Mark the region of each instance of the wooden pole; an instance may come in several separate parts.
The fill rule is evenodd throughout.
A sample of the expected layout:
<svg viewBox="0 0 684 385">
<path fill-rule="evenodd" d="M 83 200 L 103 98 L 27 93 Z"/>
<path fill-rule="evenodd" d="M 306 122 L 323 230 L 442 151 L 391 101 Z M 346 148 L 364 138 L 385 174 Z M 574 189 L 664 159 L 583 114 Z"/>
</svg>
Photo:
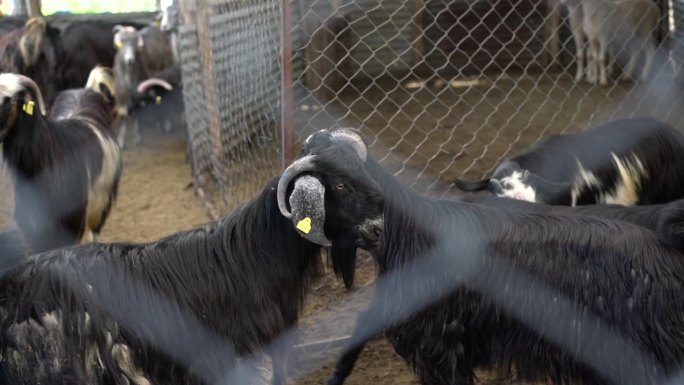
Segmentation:
<svg viewBox="0 0 684 385">
<path fill-rule="evenodd" d="M 559 0 L 547 0 L 544 28 L 544 48 L 541 60 L 543 67 L 553 67 L 559 64 L 560 40 L 560 9 L 561 5 Z"/>
<path fill-rule="evenodd" d="M 25 0 L 13 0 L 13 7 L 12 16 L 28 16 L 28 14 L 27 5 Z"/>
<path fill-rule="evenodd" d="M 414 72 L 419 75 L 423 74 L 425 71 L 425 62 L 424 58 L 425 48 L 425 39 L 424 22 L 425 4 L 424 0 L 413 0 L 413 7 L 414 13 L 412 22 L 413 24 L 413 35 L 412 46 L 413 56 Z"/>
<path fill-rule="evenodd" d="M 293 93 L 292 43 L 292 12 L 289 0 L 281 0 L 281 61 L 283 65 L 281 79 L 281 166 L 283 170 L 293 161 L 294 157 L 293 113 L 294 112 Z"/>
<path fill-rule="evenodd" d="M 27 12 L 29 17 L 35 17 L 44 16 L 42 15 L 41 6 L 41 0 L 26 0 L 26 6 Z"/>
</svg>

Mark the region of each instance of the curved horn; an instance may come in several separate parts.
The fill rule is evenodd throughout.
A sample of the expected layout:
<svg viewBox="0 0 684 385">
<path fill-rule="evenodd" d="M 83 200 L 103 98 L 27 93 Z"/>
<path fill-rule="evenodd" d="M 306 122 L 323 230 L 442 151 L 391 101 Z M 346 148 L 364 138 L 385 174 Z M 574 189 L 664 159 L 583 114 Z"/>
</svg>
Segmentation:
<svg viewBox="0 0 684 385">
<path fill-rule="evenodd" d="M 41 17 L 34 17 L 27 20 L 25 24 L 25 31 L 20 40 L 19 47 L 24 62 L 27 66 L 31 66 L 35 65 L 39 55 L 43 39 L 47 26 L 46 21 Z"/>
<path fill-rule="evenodd" d="M 361 137 L 356 133 L 346 129 L 342 129 L 331 132 L 331 139 L 335 142 L 348 145 L 354 148 L 361 160 L 365 162 L 367 158 L 367 148 Z"/>
<path fill-rule="evenodd" d="M 315 177 L 310 175 L 305 175 L 296 179 L 293 190 L 289 198 L 290 205 L 293 211 L 291 220 L 300 236 L 312 242 L 322 246 L 332 246 L 331 241 L 325 236 L 324 227 L 326 217 L 325 206 L 325 188 L 321 182 Z"/>
<path fill-rule="evenodd" d="M 119 32 L 120 31 L 116 31 L 113 40 L 114 47 L 118 50 L 123 46 Z"/>
<path fill-rule="evenodd" d="M 282 215 L 289 219 L 292 219 L 292 213 L 287 210 L 286 199 L 287 188 L 292 180 L 300 174 L 307 171 L 313 170 L 314 168 L 313 160 L 315 159 L 316 155 L 308 155 L 297 160 L 290 165 L 283 173 L 278 183 L 277 192 L 277 199 L 279 208 Z"/>
<path fill-rule="evenodd" d="M 165 80 L 157 78 L 150 78 L 140 83 L 137 87 L 136 91 L 141 94 L 146 92 L 149 87 L 156 86 L 160 86 L 168 91 L 173 90 L 173 86 Z"/>
<path fill-rule="evenodd" d="M 31 90 L 35 95 L 40 111 L 42 115 L 46 115 L 46 108 L 44 100 L 40 89 L 34 81 L 30 78 L 24 75 L 19 74 L 15 74 L 17 77 L 20 85 L 26 89 Z"/>
</svg>

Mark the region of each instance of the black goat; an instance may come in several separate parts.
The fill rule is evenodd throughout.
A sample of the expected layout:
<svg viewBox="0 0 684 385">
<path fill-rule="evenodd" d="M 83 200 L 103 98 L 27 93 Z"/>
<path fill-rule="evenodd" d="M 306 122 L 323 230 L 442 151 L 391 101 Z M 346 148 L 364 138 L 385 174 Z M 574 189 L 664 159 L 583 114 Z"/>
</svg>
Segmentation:
<svg viewBox="0 0 684 385">
<path fill-rule="evenodd" d="M 122 167 L 120 153 L 111 130 L 112 112 L 106 100 L 99 92 L 102 88 L 102 82 L 94 82 L 93 89 L 80 89 L 64 91 L 59 94 L 48 117 L 40 89 L 32 80 L 22 75 L 3 73 L 0 77 L 0 95 L 3 99 L 0 108 L 0 141 L 3 147 L 3 156 L 12 174 L 15 186 L 15 220 L 34 250 L 40 251 L 80 242 L 87 229 L 92 240 L 98 234 L 105 221 L 117 192 Z M 105 73 L 101 78 L 108 78 Z"/>
<path fill-rule="evenodd" d="M 36 17 L 27 20 L 24 27 L 11 30 L 0 37 L 0 72 L 18 73 L 27 76 L 35 81 L 43 92 L 49 105 L 53 102 L 58 91 L 63 89 L 62 70 L 64 59 L 64 53 L 59 30 L 51 26 L 41 17 Z"/>
<path fill-rule="evenodd" d="M 184 106 L 182 92 L 182 82 L 180 65 L 176 64 L 140 83 L 137 88 L 135 93 L 132 97 L 136 118 L 140 120 L 139 124 L 146 125 L 162 126 L 164 132 L 170 132 L 173 128 L 174 122 L 182 122 L 183 118 Z"/>
<path fill-rule="evenodd" d="M 370 249 L 376 246 L 382 230 L 383 199 L 377 186 L 361 168 L 337 166 L 342 154 L 332 152 L 303 158 L 294 163 L 279 178 L 268 183 L 259 195 L 224 219 L 193 230 L 178 233 L 149 244 L 88 244 L 34 256 L 0 281 L 0 308 L 4 315 L 0 336 L 0 383 L 63 383 L 114 383 L 215 384 L 236 364 L 231 345 L 238 357 L 260 356 L 262 349 L 296 322 L 305 294 L 320 272 L 318 255 L 324 246 L 331 246 L 330 254 L 335 266 L 353 263 L 357 247 Z M 274 383 L 280 383 L 282 357 L 269 350 L 273 357 Z"/>
<path fill-rule="evenodd" d="M 144 24 L 128 22 L 116 23 L 99 20 L 95 21 L 90 20 L 73 22 L 61 33 L 65 58 L 63 69 L 63 76 L 64 88 L 80 88 L 85 84 L 91 70 L 97 65 L 108 67 L 113 67 L 116 50 L 113 44 L 114 38 L 114 26 L 119 25 L 129 26 L 138 29 L 143 28 Z"/>
<path fill-rule="evenodd" d="M 657 384 L 684 367 L 684 303 L 681 299 L 681 289 L 684 285 L 684 254 L 660 242 L 654 232 L 628 223 L 575 215 L 545 215 L 499 210 L 461 202 L 428 198 L 417 193 L 399 182 L 370 157 L 362 164 L 382 189 L 385 200 L 385 229 L 379 246 L 373 254 L 380 271 L 378 291 L 370 307 L 360 315 L 351 342 L 338 362 L 328 384 L 340 384 L 347 377 L 364 345 L 374 334 L 383 330 L 397 352 L 415 369 L 423 384 L 474 384 L 474 368 L 513 370 L 522 381 L 550 381 L 556 384 Z M 356 148 L 361 155 L 367 152 L 359 136 L 349 131 L 322 132 L 311 135 L 304 145 L 303 154 L 315 154 L 333 147 Z M 623 340 L 613 340 L 615 333 Z"/>
<path fill-rule="evenodd" d="M 475 182 L 455 181 L 456 186 L 463 191 L 473 191 L 488 190 L 496 195 L 549 204 L 580 205 L 599 203 L 612 203 L 625 205 L 666 203 L 684 197 L 684 162 L 680 156 L 684 149 L 684 136 L 670 125 L 651 118 L 633 118 L 614 121 L 581 133 L 551 136 L 542 140 L 526 151 L 499 164 L 491 178 Z"/>
<path fill-rule="evenodd" d="M 635 206 L 607 205 L 590 205 L 573 207 L 533 203 L 522 200 L 478 194 L 460 197 L 459 201 L 490 207 L 528 213 L 572 215 L 580 215 L 608 219 L 618 220 L 630 223 L 656 231 L 663 243 L 670 244 L 680 250 L 684 251 L 684 234 L 679 227 L 684 225 L 684 199 L 665 204 Z"/>
</svg>

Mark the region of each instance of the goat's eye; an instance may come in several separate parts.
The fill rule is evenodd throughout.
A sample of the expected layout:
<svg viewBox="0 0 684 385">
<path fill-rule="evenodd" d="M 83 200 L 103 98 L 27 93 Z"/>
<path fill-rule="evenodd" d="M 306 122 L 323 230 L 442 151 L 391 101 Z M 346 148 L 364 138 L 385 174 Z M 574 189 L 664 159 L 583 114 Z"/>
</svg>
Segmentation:
<svg viewBox="0 0 684 385">
<path fill-rule="evenodd" d="M 338 183 L 335 187 L 336 190 L 343 190 L 345 187 L 345 185 L 341 183 L 339 185 Z"/>
</svg>

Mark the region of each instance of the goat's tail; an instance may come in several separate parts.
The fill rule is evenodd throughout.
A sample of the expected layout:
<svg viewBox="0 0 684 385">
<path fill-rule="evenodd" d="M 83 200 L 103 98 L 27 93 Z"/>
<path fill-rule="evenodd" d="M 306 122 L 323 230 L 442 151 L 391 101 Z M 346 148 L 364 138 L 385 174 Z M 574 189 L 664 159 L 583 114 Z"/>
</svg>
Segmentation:
<svg viewBox="0 0 684 385">
<path fill-rule="evenodd" d="M 680 199 L 666 205 L 660 209 L 660 214 L 658 219 L 657 230 L 659 236 L 667 243 L 675 247 L 679 250 L 684 251 L 684 199 Z"/>
<path fill-rule="evenodd" d="M 41 17 L 34 17 L 27 20 L 25 24 L 24 31 L 19 43 L 19 48 L 25 65 L 30 66 L 36 62 L 40 53 L 43 37 L 47 28 L 47 22 Z"/>
<path fill-rule="evenodd" d="M 474 182 L 470 182 L 455 178 L 454 181 L 455 186 L 462 191 L 467 192 L 473 192 L 485 190 L 487 189 L 490 183 L 490 179 L 485 179 L 478 181 Z"/>
<path fill-rule="evenodd" d="M 110 106 L 114 107 L 115 83 L 112 69 L 108 67 L 97 65 L 91 71 L 87 80 L 85 88 L 90 89 L 102 95 Z"/>
</svg>

